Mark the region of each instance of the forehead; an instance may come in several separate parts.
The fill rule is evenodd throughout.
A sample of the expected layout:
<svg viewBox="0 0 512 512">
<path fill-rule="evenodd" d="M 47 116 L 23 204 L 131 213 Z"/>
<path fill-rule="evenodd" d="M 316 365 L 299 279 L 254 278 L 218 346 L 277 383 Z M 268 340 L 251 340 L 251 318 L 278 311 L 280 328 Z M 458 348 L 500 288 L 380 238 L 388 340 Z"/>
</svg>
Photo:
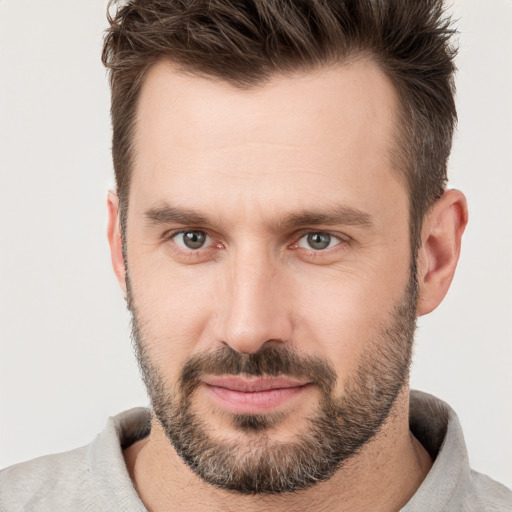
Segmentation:
<svg viewBox="0 0 512 512">
<path fill-rule="evenodd" d="M 263 84 L 247 88 L 240 88 L 219 79 L 181 73 L 171 62 L 161 61 L 151 67 L 146 76 L 139 99 L 136 133 L 139 140 L 153 130 L 173 137 L 173 144 L 192 142 L 218 147 L 219 143 L 223 143 L 226 129 L 232 142 L 246 142 L 247 129 L 252 137 L 271 138 L 277 142 L 290 143 L 290 127 L 297 138 L 306 135 L 311 136 L 310 129 L 317 134 L 315 138 L 329 141 L 334 138 L 337 143 L 352 143 L 350 139 L 360 137 L 362 132 L 381 131 L 393 124 L 396 114 L 394 87 L 384 73 L 371 60 L 360 60 L 341 66 L 322 68 L 289 76 L 278 75 Z M 240 128 L 236 131 L 231 131 L 234 125 Z"/>
<path fill-rule="evenodd" d="M 162 202 L 168 199 L 189 204 L 200 197 L 204 206 L 209 196 L 226 194 L 228 188 L 249 202 L 282 203 L 284 186 L 289 197 L 311 197 L 329 202 L 337 194 L 364 197 L 372 180 L 375 194 L 383 183 L 400 179 L 391 164 L 394 141 L 396 109 L 396 92 L 386 76 L 372 61 L 360 61 L 342 66 L 320 69 L 291 76 L 276 76 L 266 83 L 246 89 L 239 88 L 220 80 L 179 73 L 171 63 L 162 60 L 148 71 L 140 96 L 135 129 L 135 150 L 130 203 L 134 192 L 146 201 Z"/>
</svg>

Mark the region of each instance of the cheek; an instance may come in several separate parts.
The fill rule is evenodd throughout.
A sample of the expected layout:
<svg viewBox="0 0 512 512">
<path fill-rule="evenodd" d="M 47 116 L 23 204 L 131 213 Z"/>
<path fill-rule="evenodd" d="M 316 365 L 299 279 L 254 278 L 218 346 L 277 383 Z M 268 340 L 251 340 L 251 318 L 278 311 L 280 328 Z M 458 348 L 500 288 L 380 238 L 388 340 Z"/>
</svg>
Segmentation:
<svg viewBox="0 0 512 512">
<path fill-rule="evenodd" d="M 203 339 L 206 325 L 212 314 L 212 302 L 205 291 L 205 280 L 190 273 L 178 272 L 156 263 L 152 265 L 139 265 L 134 261 L 130 266 L 130 277 L 133 303 L 142 338 L 149 356 L 154 363 L 161 368 L 165 368 L 165 375 L 178 375 L 185 360 L 198 350 L 199 341 Z"/>
<path fill-rule="evenodd" d="M 296 294 L 296 324 L 302 326 L 298 335 L 302 345 L 308 346 L 307 350 L 327 359 L 334 367 L 338 376 L 338 385 L 343 387 L 357 369 L 362 359 L 364 351 L 369 349 L 392 320 L 393 306 L 401 301 L 407 282 L 407 269 L 397 269 L 391 280 L 378 275 L 370 270 L 325 276 L 325 279 L 316 279 L 314 286 L 304 284 L 298 287 L 302 292 Z"/>
</svg>

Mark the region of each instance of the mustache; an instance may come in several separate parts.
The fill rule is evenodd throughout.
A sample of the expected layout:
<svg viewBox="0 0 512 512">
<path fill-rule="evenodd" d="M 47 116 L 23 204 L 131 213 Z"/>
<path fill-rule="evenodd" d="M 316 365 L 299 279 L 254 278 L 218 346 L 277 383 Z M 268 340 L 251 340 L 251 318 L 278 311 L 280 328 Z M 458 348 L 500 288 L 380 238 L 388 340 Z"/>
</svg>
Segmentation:
<svg viewBox="0 0 512 512">
<path fill-rule="evenodd" d="M 195 390 L 199 385 L 203 377 L 209 375 L 241 375 L 262 377 L 267 376 L 286 376 L 308 381 L 318 386 L 324 393 L 332 393 L 336 383 L 336 372 L 329 362 L 319 357 L 300 354 L 286 347 L 264 346 L 257 352 L 248 354 L 240 353 L 228 346 L 212 351 L 192 356 L 187 360 L 182 369 L 179 380 L 179 385 L 181 392 L 187 395 Z"/>
</svg>

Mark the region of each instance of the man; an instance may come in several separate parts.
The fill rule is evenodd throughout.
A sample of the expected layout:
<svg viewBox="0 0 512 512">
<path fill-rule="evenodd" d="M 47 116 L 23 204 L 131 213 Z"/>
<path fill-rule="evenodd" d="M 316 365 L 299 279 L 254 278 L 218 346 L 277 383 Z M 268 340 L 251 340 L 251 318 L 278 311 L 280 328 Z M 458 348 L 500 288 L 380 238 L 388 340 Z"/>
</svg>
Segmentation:
<svg viewBox="0 0 512 512">
<path fill-rule="evenodd" d="M 333 2 L 172 2 L 130 2 L 115 13 L 105 42 L 104 61 L 111 73 L 114 164 L 118 191 L 109 194 L 109 238 L 113 265 L 131 312 L 138 358 L 153 410 L 133 410 L 118 416 L 89 447 L 10 468 L 1 475 L 1 506 L 7 510 L 447 510 L 510 510 L 512 498 L 508 489 L 470 470 L 457 418 L 447 405 L 430 396 L 409 392 L 408 379 L 416 317 L 430 312 L 443 300 L 454 274 L 468 212 L 463 194 L 446 188 L 446 166 L 454 123 L 452 50 L 448 42 L 451 31 L 438 1 Z"/>
</svg>

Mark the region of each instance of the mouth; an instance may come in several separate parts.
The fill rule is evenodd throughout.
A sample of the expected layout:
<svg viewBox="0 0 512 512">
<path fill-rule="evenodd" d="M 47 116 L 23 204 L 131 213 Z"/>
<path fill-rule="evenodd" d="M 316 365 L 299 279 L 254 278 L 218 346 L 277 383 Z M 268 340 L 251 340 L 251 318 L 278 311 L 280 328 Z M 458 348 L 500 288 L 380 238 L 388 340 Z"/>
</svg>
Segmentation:
<svg viewBox="0 0 512 512">
<path fill-rule="evenodd" d="M 307 391 L 313 385 L 310 383 L 284 377 L 277 377 L 263 378 L 259 377 L 245 378 L 234 376 L 212 376 L 203 379 L 203 387 L 209 395 L 222 409 L 235 414 L 263 414 L 273 412 L 288 404 Z"/>
</svg>

